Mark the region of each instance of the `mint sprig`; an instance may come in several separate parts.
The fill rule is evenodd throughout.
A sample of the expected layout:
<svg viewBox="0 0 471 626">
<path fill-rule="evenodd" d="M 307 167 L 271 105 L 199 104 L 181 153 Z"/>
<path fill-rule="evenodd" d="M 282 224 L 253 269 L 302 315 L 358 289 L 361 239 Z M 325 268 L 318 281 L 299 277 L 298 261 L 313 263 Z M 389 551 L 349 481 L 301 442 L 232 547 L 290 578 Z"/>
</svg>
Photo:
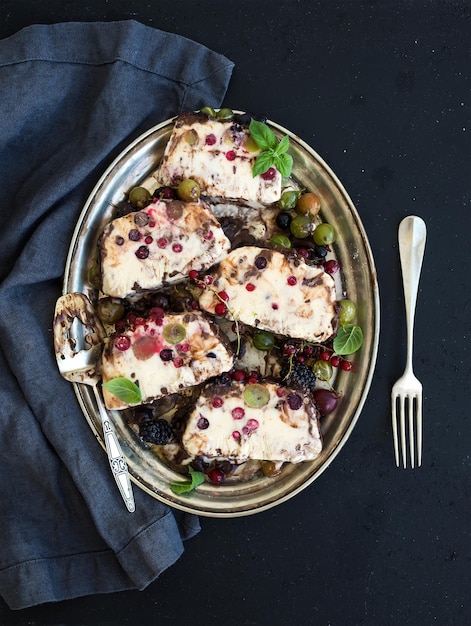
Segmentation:
<svg viewBox="0 0 471 626">
<path fill-rule="evenodd" d="M 174 482 L 169 485 L 173 493 L 177 495 L 190 492 L 193 490 L 205 481 L 205 477 L 204 473 L 194 470 L 190 465 L 189 468 L 190 478 L 183 481 Z"/>
<path fill-rule="evenodd" d="M 333 348 L 336 354 L 340 356 L 352 354 L 360 349 L 363 343 L 363 332 L 361 327 L 353 324 L 346 324 L 345 326 L 341 326 L 338 331 L 333 343 Z"/>
<path fill-rule="evenodd" d="M 249 126 L 249 131 L 251 136 L 257 145 L 262 151 L 260 155 L 256 158 L 252 171 L 253 177 L 263 174 L 268 171 L 269 168 L 273 166 L 280 172 L 282 176 L 287 177 L 291 175 L 293 164 L 293 157 L 287 153 L 289 146 L 289 138 L 286 134 L 278 143 L 275 133 L 265 124 L 256 120 L 252 119 Z"/>
<path fill-rule="evenodd" d="M 103 388 L 107 389 L 111 393 L 127 404 L 139 404 L 142 400 L 142 394 L 140 389 L 134 382 L 127 378 L 121 377 L 116 377 L 103 384 Z"/>
</svg>

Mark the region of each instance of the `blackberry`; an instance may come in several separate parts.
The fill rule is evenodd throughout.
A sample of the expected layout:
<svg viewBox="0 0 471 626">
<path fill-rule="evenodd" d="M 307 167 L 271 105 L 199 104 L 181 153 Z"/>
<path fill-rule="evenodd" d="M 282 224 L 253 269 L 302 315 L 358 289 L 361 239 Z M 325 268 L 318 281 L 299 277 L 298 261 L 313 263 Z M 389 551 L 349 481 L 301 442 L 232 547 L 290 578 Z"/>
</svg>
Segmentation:
<svg viewBox="0 0 471 626">
<path fill-rule="evenodd" d="M 163 445 L 168 443 L 173 438 L 173 430 L 171 424 L 164 419 L 156 419 L 158 420 L 145 422 L 140 425 L 139 430 L 140 437 L 146 442 L 158 445 Z"/>
<path fill-rule="evenodd" d="M 316 378 L 311 369 L 304 364 L 295 361 L 291 364 L 287 361 L 283 366 L 280 372 L 280 376 L 286 384 L 300 387 L 308 391 L 314 391 L 316 382 Z"/>
</svg>

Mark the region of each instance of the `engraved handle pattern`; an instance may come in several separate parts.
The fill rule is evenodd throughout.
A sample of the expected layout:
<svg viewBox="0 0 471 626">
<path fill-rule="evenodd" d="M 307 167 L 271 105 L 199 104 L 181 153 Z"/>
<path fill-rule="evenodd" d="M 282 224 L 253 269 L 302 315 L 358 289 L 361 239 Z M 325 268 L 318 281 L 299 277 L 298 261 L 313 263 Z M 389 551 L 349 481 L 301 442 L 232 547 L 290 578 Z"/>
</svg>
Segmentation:
<svg viewBox="0 0 471 626">
<path fill-rule="evenodd" d="M 132 487 L 129 475 L 127 464 L 125 460 L 116 434 L 112 423 L 103 405 L 97 388 L 94 389 L 103 429 L 103 434 L 109 462 L 114 478 L 123 499 L 129 512 L 135 512 L 135 505 Z"/>
<path fill-rule="evenodd" d="M 131 484 L 128 471 L 128 467 L 123 455 L 116 435 L 109 419 L 102 420 L 103 432 L 110 465 L 113 474 L 123 499 L 129 511 L 134 513 L 135 506 Z"/>
</svg>

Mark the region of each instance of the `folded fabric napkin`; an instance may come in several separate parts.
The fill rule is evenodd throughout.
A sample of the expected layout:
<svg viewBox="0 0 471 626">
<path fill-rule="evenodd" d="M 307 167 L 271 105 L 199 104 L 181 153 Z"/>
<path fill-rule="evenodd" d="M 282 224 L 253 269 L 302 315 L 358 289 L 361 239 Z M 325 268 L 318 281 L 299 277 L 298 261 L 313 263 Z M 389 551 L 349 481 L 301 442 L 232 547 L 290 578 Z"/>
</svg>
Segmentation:
<svg viewBox="0 0 471 626">
<path fill-rule="evenodd" d="M 199 532 L 198 518 L 173 511 L 135 486 L 136 512 L 128 513 L 109 469 L 107 458 L 84 418 L 72 388 L 58 373 L 53 350 L 52 323 L 55 303 L 61 292 L 62 276 L 71 235 L 80 212 L 92 188 L 109 163 L 131 141 L 148 128 L 184 110 L 221 105 L 234 66 L 231 61 L 188 39 L 150 28 L 133 21 L 107 23 L 72 23 L 31 26 L 0 42 L 0 81 L 3 87 L 0 102 L 0 416 L 0 488 L 2 540 L 0 551 L 0 594 L 12 609 L 89 594 L 144 588 L 183 553 L 182 541 Z"/>
</svg>

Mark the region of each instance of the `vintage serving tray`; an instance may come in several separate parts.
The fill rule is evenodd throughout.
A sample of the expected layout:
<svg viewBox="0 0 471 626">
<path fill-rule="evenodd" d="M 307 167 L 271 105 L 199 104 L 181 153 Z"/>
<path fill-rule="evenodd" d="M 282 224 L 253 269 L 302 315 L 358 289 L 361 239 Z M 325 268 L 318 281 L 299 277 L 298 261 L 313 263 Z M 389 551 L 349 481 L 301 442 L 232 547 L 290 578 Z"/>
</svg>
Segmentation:
<svg viewBox="0 0 471 626">
<path fill-rule="evenodd" d="M 184 477 L 165 466 L 126 423 L 119 411 L 110 412 L 133 482 L 152 496 L 169 505 L 188 512 L 213 517 L 230 517 L 246 515 L 265 510 L 289 499 L 312 483 L 330 464 L 350 436 L 366 399 L 374 371 L 379 337 L 379 296 L 375 266 L 367 236 L 355 207 L 340 181 L 319 155 L 303 141 L 275 122 L 267 122 L 279 139 L 286 134 L 290 139 L 290 153 L 294 158 L 293 178 L 300 186 L 316 193 L 321 199 L 321 218 L 335 227 L 337 234 L 335 253 L 341 267 L 340 276 L 341 288 L 357 306 L 356 323 L 363 328 L 364 343 L 360 351 L 348 359 L 353 362 L 353 369 L 347 373 L 338 368 L 334 386 L 343 396 L 335 412 L 322 419 L 324 450 L 315 461 L 286 465 L 281 473 L 274 477 L 258 477 L 246 482 L 216 485 L 205 483 L 189 494 L 174 495 L 169 484 Z M 173 127 L 174 119 L 170 119 L 150 129 L 127 147 L 108 168 L 96 185 L 82 210 L 72 238 L 64 274 L 63 293 L 81 292 L 93 299 L 97 296 L 88 280 L 88 269 L 95 262 L 97 240 L 107 222 L 111 219 L 114 207 L 132 187 L 143 183 L 157 167 Z M 82 384 L 73 383 L 83 413 L 98 440 L 104 446 L 97 401 L 92 389 Z"/>
</svg>

